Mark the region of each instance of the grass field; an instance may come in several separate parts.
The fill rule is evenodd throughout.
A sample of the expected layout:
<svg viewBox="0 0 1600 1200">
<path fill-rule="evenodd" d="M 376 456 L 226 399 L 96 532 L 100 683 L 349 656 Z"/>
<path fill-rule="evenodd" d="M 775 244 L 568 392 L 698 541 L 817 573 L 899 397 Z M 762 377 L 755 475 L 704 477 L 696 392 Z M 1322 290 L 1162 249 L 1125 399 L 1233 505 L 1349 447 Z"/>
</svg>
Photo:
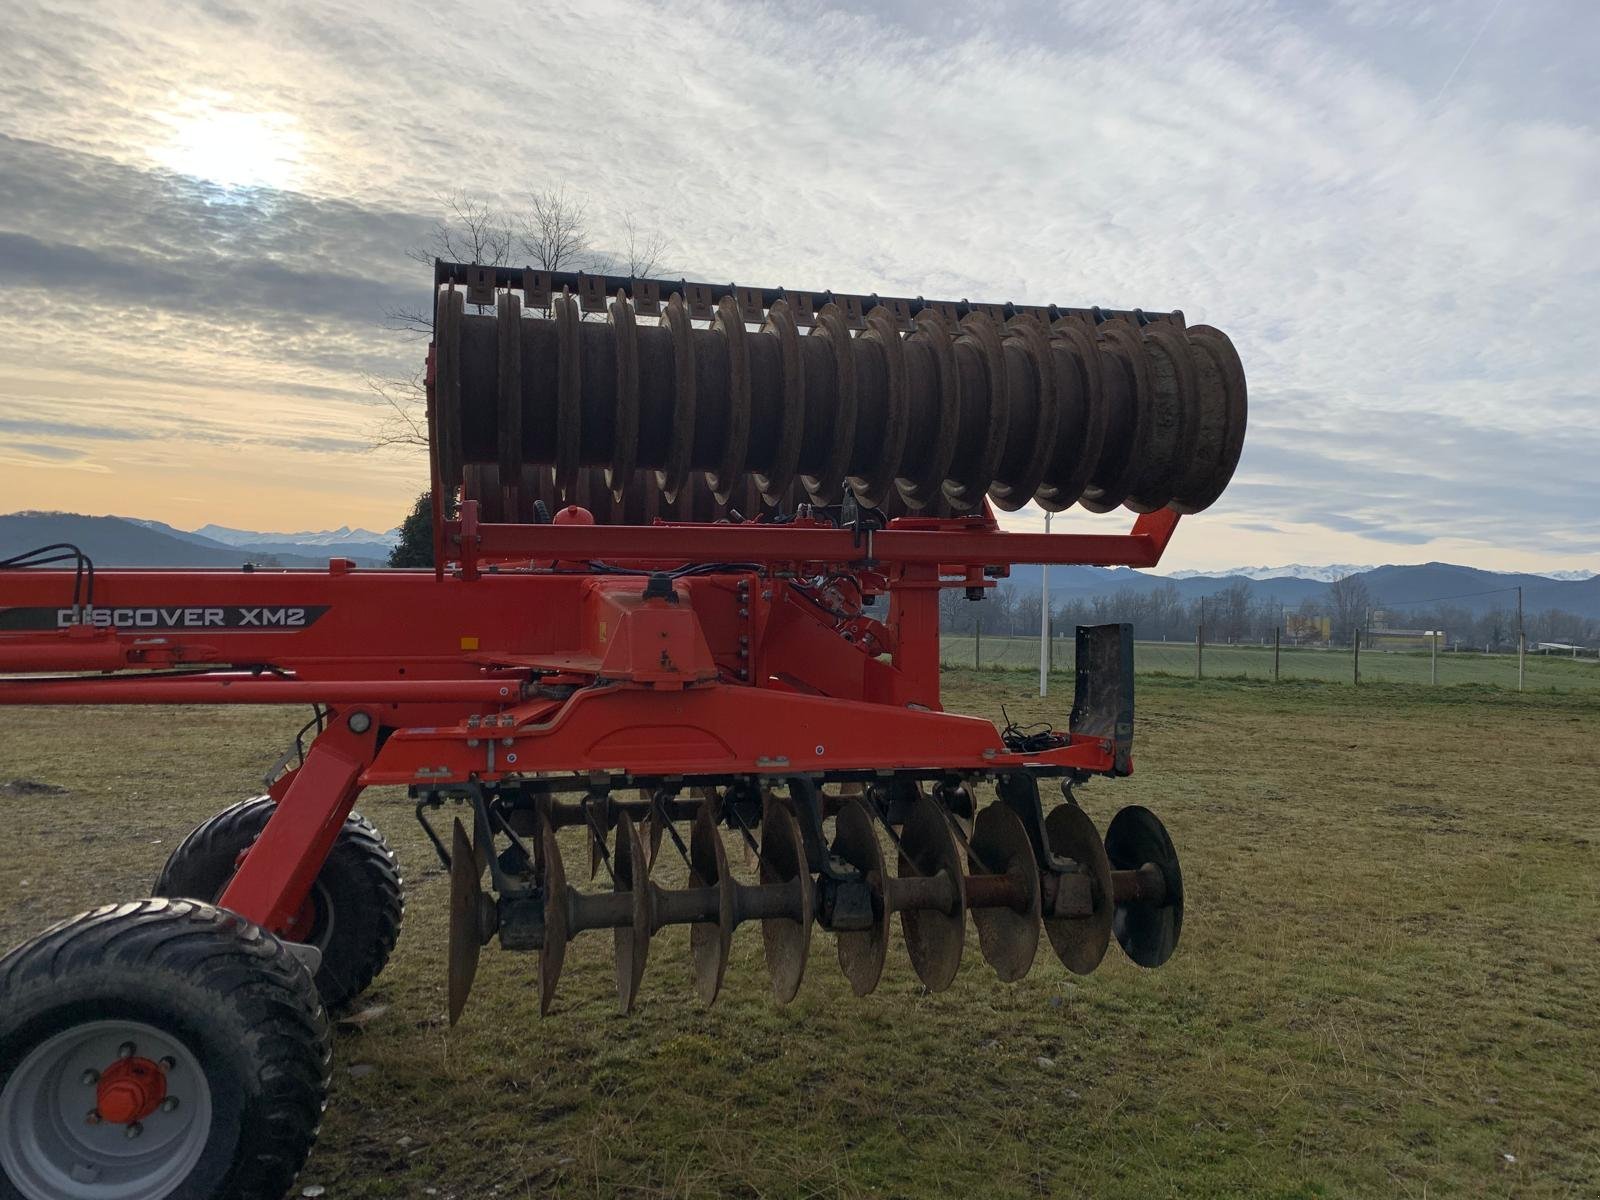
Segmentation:
<svg viewBox="0 0 1600 1200">
<path fill-rule="evenodd" d="M 977 648 L 972 637 L 948 635 L 942 637 L 942 657 L 946 667 L 971 667 L 977 650 L 979 666 L 1038 671 L 1039 638 L 983 636 Z M 1484 685 L 1516 690 L 1517 681 L 1516 655 L 1442 652 L 1438 662 L 1439 686 Z M 1525 688 L 1529 691 L 1600 691 L 1600 662 L 1591 657 L 1585 659 L 1530 654 L 1526 656 Z M 1279 668 L 1282 680 L 1311 680 L 1350 684 L 1354 675 L 1350 648 L 1327 649 L 1283 646 Z M 1271 646 L 1207 644 L 1202 659 L 1206 678 L 1272 680 L 1275 656 Z M 1376 651 L 1363 649 L 1360 657 L 1361 683 L 1430 684 L 1429 651 Z M 1138 642 L 1135 646 L 1136 670 L 1142 674 L 1165 674 L 1192 679 L 1197 656 L 1193 643 Z M 1065 672 L 1070 668 L 1073 652 L 1071 640 L 1056 641 L 1055 670 Z"/>
<path fill-rule="evenodd" d="M 1139 801 L 1163 815 L 1183 856 L 1188 902 L 1183 945 L 1167 968 L 1145 973 L 1113 953 L 1087 980 L 1069 976 L 1044 949 L 1025 982 L 999 985 L 971 944 L 956 986 L 937 996 L 919 989 L 898 939 L 877 994 L 853 999 L 820 931 L 799 1001 L 780 1011 L 769 1002 L 757 931 L 740 930 L 724 996 L 708 1011 L 692 997 L 683 930 L 656 938 L 636 1015 L 615 1016 L 609 937 L 586 933 L 570 948 L 556 1015 L 538 1019 L 534 959 L 487 950 L 472 1005 L 454 1032 L 444 1025 L 443 956 L 447 886 L 399 792 L 370 793 L 363 806 L 398 847 L 411 889 L 406 935 L 358 1021 L 340 1027 L 334 1099 L 302 1185 L 322 1185 L 325 1198 L 574 1196 L 1596 1197 L 1600 1177 L 1600 697 L 1481 689 L 1189 681 L 1156 677 L 1140 681 L 1137 776 L 1086 787 L 1083 802 L 1102 824 L 1118 806 Z M 0 795 L 0 941 L 7 944 L 87 905 L 144 894 L 165 856 L 193 823 L 249 791 L 301 719 L 298 712 L 237 710 L 0 710 L 0 782 L 22 776 L 68 788 L 59 795 Z M 985 715 L 1063 721 L 1066 699 L 1037 700 L 1026 673 L 950 672 L 948 701 Z"/>
</svg>

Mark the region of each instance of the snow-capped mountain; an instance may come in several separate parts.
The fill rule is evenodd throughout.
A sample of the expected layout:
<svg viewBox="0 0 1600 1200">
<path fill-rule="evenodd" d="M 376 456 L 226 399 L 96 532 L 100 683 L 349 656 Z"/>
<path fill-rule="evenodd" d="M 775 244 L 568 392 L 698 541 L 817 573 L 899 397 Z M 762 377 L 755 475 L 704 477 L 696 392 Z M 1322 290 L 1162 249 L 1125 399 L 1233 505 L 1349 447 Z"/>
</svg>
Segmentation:
<svg viewBox="0 0 1600 1200">
<path fill-rule="evenodd" d="M 1221 577 L 1242 576 L 1257 580 L 1284 578 L 1295 578 L 1331 583 L 1347 576 L 1376 569 L 1373 565 L 1339 564 L 1320 565 L 1290 564 L 1283 566 L 1249 566 L 1209 570 L 1184 570 L 1166 573 L 1170 578 L 1179 579 L 1199 577 Z"/>
<path fill-rule="evenodd" d="M 295 544 L 305 546 L 334 546 L 351 543 L 395 545 L 399 539 L 399 529 L 394 529 L 381 533 L 364 529 L 342 526 L 335 530 L 288 532 L 263 532 L 239 530 L 208 523 L 192 532 L 212 540 L 235 546 L 249 546 L 263 544 Z"/>
<path fill-rule="evenodd" d="M 1156 572 L 1172 579 L 1185 579 L 1201 577 L 1225 577 L 1242 576 L 1255 580 L 1291 578 L 1331 583 L 1350 575 L 1368 572 L 1377 569 L 1374 565 L 1332 564 L 1321 566 L 1302 564 L 1290 564 L 1276 567 L 1262 566 L 1204 570 L 1183 570 L 1171 572 Z M 1582 581 L 1600 575 L 1600 570 L 1562 570 L 1530 573 L 1545 578 L 1562 581 Z"/>
</svg>

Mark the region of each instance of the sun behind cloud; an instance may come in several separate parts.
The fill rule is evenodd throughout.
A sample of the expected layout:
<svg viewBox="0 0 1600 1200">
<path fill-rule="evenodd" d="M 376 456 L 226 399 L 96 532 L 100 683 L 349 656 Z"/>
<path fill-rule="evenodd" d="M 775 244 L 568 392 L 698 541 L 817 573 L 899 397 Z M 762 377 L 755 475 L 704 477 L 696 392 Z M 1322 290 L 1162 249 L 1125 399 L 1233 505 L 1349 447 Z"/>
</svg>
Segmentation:
<svg viewBox="0 0 1600 1200">
<path fill-rule="evenodd" d="M 165 139 L 147 150 L 152 161 L 171 172 L 228 188 L 266 188 L 293 191 L 302 185 L 308 172 L 306 136 L 295 116 L 282 112 L 250 111 L 234 104 L 232 95 L 207 90 L 180 100 L 172 108 L 154 115 L 155 121 L 167 131 Z"/>
</svg>

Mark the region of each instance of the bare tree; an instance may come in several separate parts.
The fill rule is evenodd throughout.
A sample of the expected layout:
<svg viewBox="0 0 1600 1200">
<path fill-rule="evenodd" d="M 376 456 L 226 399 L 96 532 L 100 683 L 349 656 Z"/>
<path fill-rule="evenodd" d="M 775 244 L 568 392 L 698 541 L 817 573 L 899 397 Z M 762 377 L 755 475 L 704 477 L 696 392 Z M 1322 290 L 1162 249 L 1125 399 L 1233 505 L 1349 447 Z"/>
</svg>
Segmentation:
<svg viewBox="0 0 1600 1200">
<path fill-rule="evenodd" d="M 440 197 L 441 214 L 427 235 L 407 252 L 412 259 L 431 266 L 435 259 L 500 267 L 513 262 L 513 254 L 525 255 L 527 264 L 546 271 L 610 272 L 618 261 L 594 248 L 587 203 L 562 186 L 530 192 L 525 210 L 503 210 L 459 192 Z M 366 378 L 382 416 L 372 434 L 374 447 L 428 447 L 424 380 L 420 370 L 407 379 Z M 642 277 L 661 271 L 668 244 L 660 234 L 642 230 L 631 214 L 623 214 L 620 240 L 626 275 Z M 407 337 L 431 337 L 434 313 L 420 308 L 397 307 L 384 311 L 385 325 Z"/>
<path fill-rule="evenodd" d="M 1362 579 L 1352 574 L 1330 584 L 1329 592 L 1333 613 L 1333 630 L 1335 637 L 1349 637 L 1353 631 L 1361 628 L 1369 611 L 1378 605 L 1378 601 Z"/>
<path fill-rule="evenodd" d="M 581 199 L 571 196 L 564 186 L 530 193 L 527 209 L 517 218 L 517 245 L 528 257 L 530 264 L 548 272 L 594 269 L 596 256 L 590 241 L 587 206 Z"/>
</svg>

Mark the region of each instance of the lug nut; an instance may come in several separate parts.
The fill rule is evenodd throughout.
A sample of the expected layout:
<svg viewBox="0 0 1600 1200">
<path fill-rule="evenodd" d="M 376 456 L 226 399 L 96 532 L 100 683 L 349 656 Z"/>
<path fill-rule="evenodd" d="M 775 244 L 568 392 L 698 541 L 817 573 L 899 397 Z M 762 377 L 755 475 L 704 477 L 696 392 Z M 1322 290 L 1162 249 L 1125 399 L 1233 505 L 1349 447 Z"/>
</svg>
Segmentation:
<svg viewBox="0 0 1600 1200">
<path fill-rule="evenodd" d="M 92 1109 L 86 1114 L 85 1123 L 89 1125 L 97 1125 L 102 1123 L 102 1118 L 97 1109 Z"/>
<path fill-rule="evenodd" d="M 126 1128 L 125 1133 L 125 1137 L 130 1140 L 139 1138 L 143 1132 L 143 1127 L 142 1123 L 136 1121 L 129 1124 Z"/>
<path fill-rule="evenodd" d="M 136 1047 L 134 1043 L 130 1041 L 122 1043 L 118 1050 L 118 1057 L 121 1059 L 128 1059 L 134 1056 L 136 1052 Z"/>
<path fill-rule="evenodd" d="M 85 1070 L 82 1075 L 80 1081 L 83 1086 L 92 1086 L 98 1083 L 100 1076 L 100 1072 L 92 1068 Z"/>
<path fill-rule="evenodd" d="M 161 1102 L 161 1111 L 169 1113 L 176 1111 L 180 1103 L 177 1097 L 173 1096 L 168 1096 Z"/>
<path fill-rule="evenodd" d="M 165 1071 L 169 1072 L 175 1068 L 177 1064 L 175 1058 L 170 1056 L 164 1056 L 158 1061 L 158 1065 Z"/>
</svg>

